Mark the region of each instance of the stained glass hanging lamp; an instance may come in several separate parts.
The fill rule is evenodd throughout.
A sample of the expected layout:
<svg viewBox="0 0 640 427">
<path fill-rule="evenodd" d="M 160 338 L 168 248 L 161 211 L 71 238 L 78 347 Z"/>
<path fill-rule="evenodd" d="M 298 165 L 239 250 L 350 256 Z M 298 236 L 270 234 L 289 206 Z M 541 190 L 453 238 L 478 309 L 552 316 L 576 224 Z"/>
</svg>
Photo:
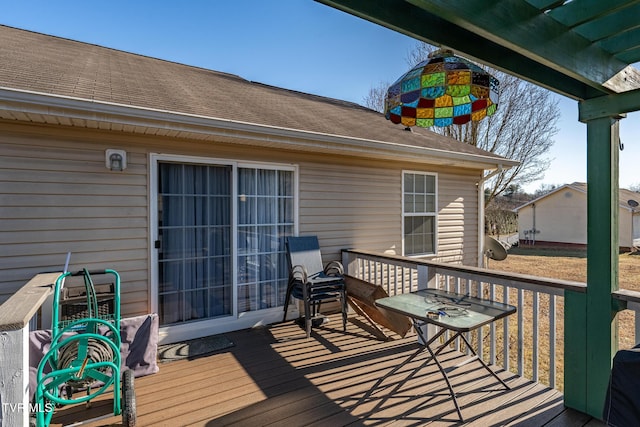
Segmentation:
<svg viewBox="0 0 640 427">
<path fill-rule="evenodd" d="M 389 87 L 385 100 L 385 117 L 394 123 L 406 126 L 430 127 L 434 126 L 443 127 L 455 124 L 461 125 L 471 121 L 479 121 L 495 113 L 498 103 L 498 80 L 476 65 L 465 59 L 455 56 L 448 50 L 438 50 L 429 54 L 429 59 L 420 63 L 401 77 Z"/>
</svg>

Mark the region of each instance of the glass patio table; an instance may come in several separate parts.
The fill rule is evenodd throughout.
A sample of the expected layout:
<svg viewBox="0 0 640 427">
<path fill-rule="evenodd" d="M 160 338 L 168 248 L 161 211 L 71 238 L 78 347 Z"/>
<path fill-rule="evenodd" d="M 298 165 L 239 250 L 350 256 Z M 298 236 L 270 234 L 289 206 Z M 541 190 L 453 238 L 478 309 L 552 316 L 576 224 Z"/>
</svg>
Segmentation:
<svg viewBox="0 0 640 427">
<path fill-rule="evenodd" d="M 475 360 L 504 386 L 507 390 L 511 388 L 490 369 L 478 355 L 463 334 L 508 316 L 516 312 L 516 307 L 498 302 L 436 289 L 426 289 L 379 299 L 374 302 L 378 307 L 407 316 L 412 320 L 414 328 L 418 335 L 422 347 L 420 351 L 428 350 L 430 356 L 423 364 L 433 359 L 445 380 L 451 395 L 460 420 L 464 421 L 456 396 L 446 371 L 436 356 L 457 338 L 462 339 L 472 354 L 470 358 L 455 366 L 456 368 Z M 429 324 L 439 326 L 440 330 L 428 339 L 422 327 Z M 448 330 L 454 333 L 441 344 L 432 349 L 432 345 Z"/>
</svg>

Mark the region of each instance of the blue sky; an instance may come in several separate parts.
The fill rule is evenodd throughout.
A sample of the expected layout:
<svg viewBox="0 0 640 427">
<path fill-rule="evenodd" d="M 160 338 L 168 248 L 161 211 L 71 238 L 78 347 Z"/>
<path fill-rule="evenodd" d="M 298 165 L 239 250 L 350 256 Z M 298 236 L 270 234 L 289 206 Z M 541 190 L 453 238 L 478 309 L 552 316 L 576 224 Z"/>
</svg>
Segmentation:
<svg viewBox="0 0 640 427">
<path fill-rule="evenodd" d="M 0 20 L 2 24 L 215 70 L 236 74 L 247 79 L 290 89 L 361 103 L 371 87 L 383 81 L 393 81 L 408 70 L 407 55 L 417 42 L 410 38 L 310 0 L 208 0 L 170 1 L 116 0 L 97 2 L 82 0 L 23 0 L 3 3 Z M 548 156 L 553 161 L 544 179 L 528 185 L 526 189 L 531 192 L 543 183 L 559 185 L 576 181 L 586 181 L 586 125 L 577 122 L 578 107 L 575 101 L 558 96 L 561 108 L 560 131 Z M 626 148 L 620 154 L 620 187 L 640 184 L 639 168 L 640 158 L 640 113 L 635 112 L 621 122 L 621 138 Z"/>
</svg>

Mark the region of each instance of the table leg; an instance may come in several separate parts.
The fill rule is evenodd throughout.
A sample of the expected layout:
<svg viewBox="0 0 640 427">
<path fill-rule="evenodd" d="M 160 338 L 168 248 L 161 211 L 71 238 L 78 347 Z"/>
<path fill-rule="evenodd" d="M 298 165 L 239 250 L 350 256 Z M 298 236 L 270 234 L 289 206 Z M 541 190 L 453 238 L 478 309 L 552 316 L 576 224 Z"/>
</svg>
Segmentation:
<svg viewBox="0 0 640 427">
<path fill-rule="evenodd" d="M 453 388 L 445 370 L 436 357 L 453 339 L 451 338 L 437 348 L 435 352 L 431 349 L 430 345 L 446 332 L 446 328 L 441 328 L 432 338 L 427 341 L 420 327 L 422 325 L 414 320 L 414 327 L 417 333 L 421 338 L 424 343 L 425 341 L 424 348 L 430 353 L 430 357 L 423 362 L 424 366 L 432 359 L 434 360 L 445 381 L 448 388 L 457 412 L 461 422 L 465 422 Z"/>
<path fill-rule="evenodd" d="M 421 328 L 422 324 L 414 319 L 413 323 L 415 330 L 425 344 L 423 345 L 431 355 L 423 364 L 427 364 L 433 358 L 445 380 L 457 412 L 461 421 L 464 422 L 464 419 L 454 391 L 445 369 L 441 365 L 437 358 L 438 354 L 458 337 L 461 337 L 467 347 L 474 356 L 462 364 L 465 364 L 475 359 L 495 378 L 508 390 L 512 389 L 491 369 L 490 369 L 482 359 L 478 355 L 462 333 L 456 332 L 434 351 L 430 346 L 448 330 L 442 327 L 431 339 L 427 340 Z"/>
<path fill-rule="evenodd" d="M 440 363 L 437 358 L 435 353 L 431 349 L 428 345 L 426 348 L 437 365 L 444 378 L 448 388 L 457 412 L 461 422 L 464 422 L 464 419 L 454 391 L 447 374 L 445 370 Z"/>
<path fill-rule="evenodd" d="M 509 390 L 511 389 L 494 371 L 490 369 L 482 359 L 483 358 L 479 357 L 467 340 L 464 336 L 464 335 L 458 333 L 465 343 L 468 349 L 472 352 L 475 357 L 486 370 L 502 384 L 505 388 L 505 389 Z"/>
</svg>

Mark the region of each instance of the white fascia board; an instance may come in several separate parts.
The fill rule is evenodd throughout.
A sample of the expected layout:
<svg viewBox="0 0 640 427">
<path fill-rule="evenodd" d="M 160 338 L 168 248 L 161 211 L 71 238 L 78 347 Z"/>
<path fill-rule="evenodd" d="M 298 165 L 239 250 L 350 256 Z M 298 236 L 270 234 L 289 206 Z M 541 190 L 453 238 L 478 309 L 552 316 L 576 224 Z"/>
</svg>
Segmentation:
<svg viewBox="0 0 640 427">
<path fill-rule="evenodd" d="M 285 147 L 310 149 L 327 151 L 335 150 L 355 155 L 402 160 L 420 161 L 420 155 L 431 161 L 449 162 L 463 164 L 480 169 L 491 170 L 501 167 L 506 168 L 518 165 L 517 161 L 476 154 L 462 153 L 444 150 L 400 144 L 391 142 L 343 136 L 209 117 L 148 108 L 134 107 L 128 105 L 46 94 L 0 87 L 0 109 L 19 112 L 88 120 L 201 134 L 247 139 Z M 380 150 L 379 156 L 371 156 Z"/>
</svg>

